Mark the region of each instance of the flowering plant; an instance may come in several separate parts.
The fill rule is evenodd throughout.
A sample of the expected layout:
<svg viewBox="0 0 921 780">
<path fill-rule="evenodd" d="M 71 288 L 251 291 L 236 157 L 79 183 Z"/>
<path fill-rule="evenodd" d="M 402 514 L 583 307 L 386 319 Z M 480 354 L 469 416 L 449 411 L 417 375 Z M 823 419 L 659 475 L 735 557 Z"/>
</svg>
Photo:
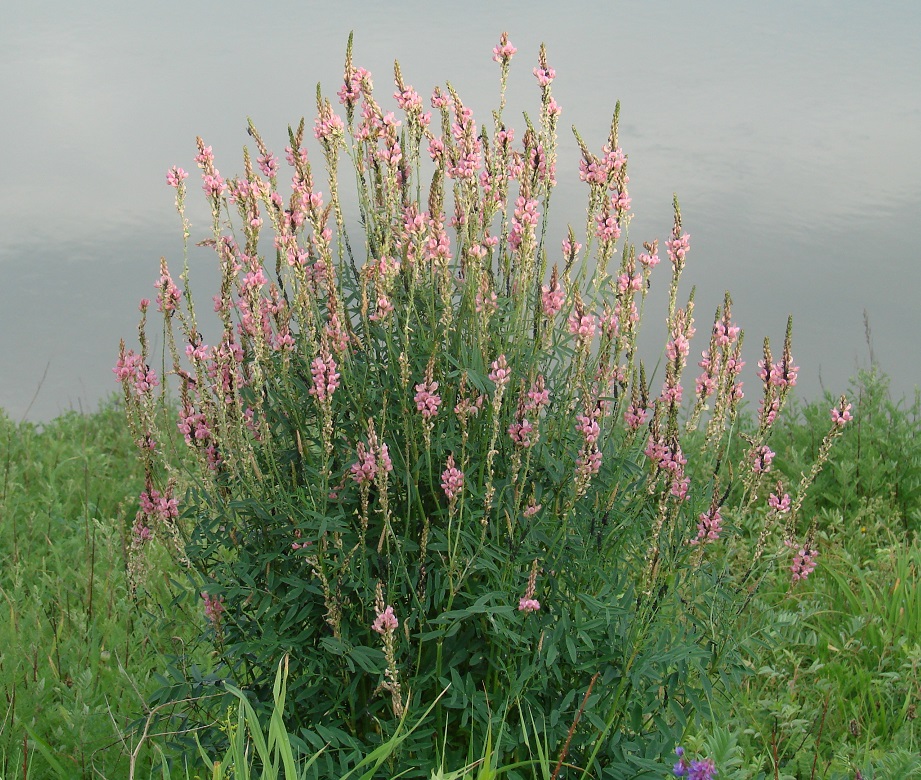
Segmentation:
<svg viewBox="0 0 921 780">
<path fill-rule="evenodd" d="M 542 46 L 535 71 L 541 102 L 519 141 L 504 121 L 505 85 L 515 48 L 504 34 L 493 52 L 500 69 L 500 104 L 490 130 L 480 128 L 454 88 L 434 88 L 430 110 L 394 66 L 396 114 L 377 103 L 368 71 L 354 65 L 349 42 L 338 114 L 318 89 L 314 131 L 327 171 L 328 190 L 318 190 L 305 146 L 305 121 L 289 131 L 290 191 L 282 195 L 279 162 L 250 123 L 257 156 L 244 152 L 244 175 L 224 180 L 201 138 L 196 159 L 213 218 L 209 245 L 221 267 L 216 344 L 208 346 L 190 293 L 188 263 L 176 283 L 164 261 L 156 287 L 173 375 L 179 387 L 179 430 L 193 458 L 189 474 L 170 471 L 154 412 L 157 376 L 149 367 L 145 325 L 150 302 L 141 302 L 141 353 L 122 348 L 117 371 L 148 478 L 133 534 L 137 554 L 159 533 L 203 586 L 211 635 L 225 676 L 268 703 L 279 657 L 290 654 L 289 720 L 312 749 L 329 746 L 316 770 L 329 773 L 394 730 L 405 714 L 439 698 L 436 723 L 416 729 L 401 750 L 406 766 L 428 770 L 439 753 L 459 757 L 500 723 L 535 724 L 568 762 L 585 768 L 631 766 L 668 752 L 703 689 L 718 628 L 705 635 L 696 616 L 725 585 L 712 576 L 706 550 L 724 535 L 729 487 L 741 486 L 740 512 L 762 498 L 773 455 L 767 445 L 771 426 L 796 378 L 788 337 L 776 364 L 765 342 L 760 420 L 742 462 L 732 469 L 724 458 L 741 399 L 741 332 L 732 319 L 730 297 L 718 310 L 686 415 L 682 380 L 695 330 L 693 295 L 679 306 L 679 282 L 691 244 L 677 205 L 666 252 L 670 267 L 664 378 L 654 388 L 635 346 L 644 304 L 658 258 L 658 241 L 645 242 L 642 253 L 626 240 L 631 205 L 626 155 L 619 146 L 617 111 L 604 148 L 593 153 L 577 134 L 589 199 L 584 244 L 571 227 L 559 251 L 547 245 L 548 206 L 556 178 L 557 126 L 562 110 L 551 92 L 555 75 Z M 358 236 L 347 221 L 338 177 L 344 155 L 357 184 Z M 168 173 L 187 240 L 185 172 L 176 166 Z M 681 441 L 701 425 L 706 439 L 693 475 Z M 519 759 L 519 738 L 501 729 L 496 754 Z M 787 496 L 788 538 L 797 531 Z M 755 562 L 770 537 L 767 524 Z"/>
</svg>

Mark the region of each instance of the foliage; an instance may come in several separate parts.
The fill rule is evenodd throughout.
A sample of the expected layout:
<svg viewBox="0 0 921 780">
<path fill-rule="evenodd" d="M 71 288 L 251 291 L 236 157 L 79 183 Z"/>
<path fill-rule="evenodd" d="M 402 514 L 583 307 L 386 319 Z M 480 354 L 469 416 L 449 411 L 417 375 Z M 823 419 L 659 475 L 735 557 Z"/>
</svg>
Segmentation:
<svg viewBox="0 0 921 780">
<path fill-rule="evenodd" d="M 854 401 L 854 423 L 844 433 L 839 444 L 835 462 L 818 477 L 806 510 L 821 515 L 821 525 L 844 532 L 844 524 L 857 528 L 868 541 L 868 549 L 888 541 L 888 534 L 900 528 L 902 538 L 909 539 L 921 530 L 921 397 L 916 396 L 911 404 L 890 398 L 888 377 L 875 366 L 860 371 L 852 381 L 848 396 Z M 830 397 L 826 394 L 825 398 L 792 408 L 779 422 L 777 439 L 786 445 L 778 448 L 777 462 L 780 469 L 792 475 L 802 470 L 816 454 L 820 441 L 819 424 Z"/>
</svg>

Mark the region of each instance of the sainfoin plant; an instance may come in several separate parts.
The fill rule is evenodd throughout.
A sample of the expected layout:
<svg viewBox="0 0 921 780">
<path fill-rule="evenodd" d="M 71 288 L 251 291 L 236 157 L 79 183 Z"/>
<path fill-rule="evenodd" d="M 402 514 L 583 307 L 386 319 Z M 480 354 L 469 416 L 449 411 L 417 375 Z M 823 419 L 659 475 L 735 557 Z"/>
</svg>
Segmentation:
<svg viewBox="0 0 921 780">
<path fill-rule="evenodd" d="M 669 756 L 693 713 L 702 715 L 728 641 L 724 626 L 712 623 L 714 601 L 742 603 L 750 593 L 754 567 L 782 564 L 804 579 L 814 565 L 813 539 L 797 515 L 813 472 L 790 497 L 771 481 L 770 429 L 796 379 L 788 332 L 778 360 L 764 342 L 759 420 L 739 464 L 725 459 L 741 402 L 742 334 L 732 318 L 730 298 L 718 309 L 692 392 L 682 384 L 695 331 L 693 298 L 679 302 L 679 282 L 691 244 L 677 207 L 667 242 L 667 336 L 660 379 L 651 379 L 636 350 L 641 314 L 659 257 L 658 240 L 637 249 L 626 238 L 631 214 L 626 155 L 618 145 L 618 112 L 602 150 L 592 151 L 577 134 L 589 204 L 583 233 L 571 227 L 561 247 L 548 246 L 548 211 L 556 177 L 558 125 L 562 109 L 551 93 L 555 75 L 542 46 L 534 72 L 541 99 L 518 135 L 503 120 L 507 76 L 515 49 L 504 33 L 493 53 L 500 72 L 500 106 L 482 128 L 451 85 L 433 90 L 430 112 L 395 64 L 395 113 L 376 101 L 369 72 L 353 64 L 350 40 L 338 108 L 318 90 L 313 132 L 325 163 L 327 187 L 318 190 L 306 148 L 305 120 L 289 132 L 287 186 L 279 162 L 250 122 L 255 158 L 244 149 L 244 174 L 225 180 L 201 138 L 196 159 L 213 219 L 209 238 L 222 275 L 213 307 L 219 321 L 217 343 L 208 346 L 189 286 L 188 261 L 176 282 L 164 260 L 156 289 L 189 469 L 178 473 L 164 454 L 172 433 L 158 428 L 159 378 L 149 366 L 146 322 L 150 301 L 141 302 L 140 353 L 122 347 L 116 370 L 147 476 L 132 536 L 138 577 L 145 547 L 156 536 L 166 541 L 197 583 L 201 613 L 225 677 L 267 707 L 280 658 L 290 656 L 286 721 L 308 750 L 325 748 L 315 771 L 330 778 L 392 735 L 402 719 L 438 701 L 430 719 L 403 742 L 386 775 L 420 776 L 449 761 L 459 765 L 489 737 L 497 761 L 526 763 L 521 730 L 535 731 L 563 765 L 594 777 L 635 776 Z M 735 579 L 719 549 L 734 517 L 759 502 L 770 503 L 762 535 Z M 168 174 L 188 243 L 186 172 L 176 166 Z M 358 218 L 347 216 L 339 176 L 356 185 Z M 848 415 L 842 398 L 817 469 Z M 705 442 L 690 465 L 681 443 L 692 433 Z"/>
</svg>

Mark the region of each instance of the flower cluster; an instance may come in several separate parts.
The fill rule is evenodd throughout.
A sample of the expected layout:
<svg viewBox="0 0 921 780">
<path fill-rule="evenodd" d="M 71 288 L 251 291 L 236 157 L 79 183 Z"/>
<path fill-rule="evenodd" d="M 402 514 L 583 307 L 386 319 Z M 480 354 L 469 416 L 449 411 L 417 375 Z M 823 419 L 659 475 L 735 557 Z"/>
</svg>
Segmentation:
<svg viewBox="0 0 921 780">
<path fill-rule="evenodd" d="M 452 453 L 447 459 L 446 468 L 442 474 L 441 481 L 441 486 L 450 502 L 453 504 L 462 490 L 464 481 L 464 477 L 463 472 L 456 468 L 455 461 Z"/>
<path fill-rule="evenodd" d="M 679 759 L 673 768 L 673 774 L 677 777 L 687 778 L 687 780 L 712 780 L 716 777 L 717 771 L 713 759 L 705 759 L 690 761 L 685 757 L 685 750 L 680 746 L 676 748 L 675 752 Z"/>
</svg>

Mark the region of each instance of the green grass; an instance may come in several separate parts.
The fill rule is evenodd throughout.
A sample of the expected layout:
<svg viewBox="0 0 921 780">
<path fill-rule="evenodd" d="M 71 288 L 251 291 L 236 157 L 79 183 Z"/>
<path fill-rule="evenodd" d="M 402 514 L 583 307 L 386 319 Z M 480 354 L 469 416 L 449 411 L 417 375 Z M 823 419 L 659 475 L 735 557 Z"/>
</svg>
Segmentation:
<svg viewBox="0 0 921 780">
<path fill-rule="evenodd" d="M 126 776 L 129 744 L 121 741 L 129 724 L 142 715 L 149 678 L 172 639 L 144 608 L 144 601 L 134 602 L 127 589 L 125 545 L 141 484 L 134 451 L 120 408 L 111 403 L 92 415 L 69 413 L 44 426 L 16 424 L 0 413 L 0 592 L 4 613 L 0 625 L 0 691 L 5 709 L 0 720 L 0 777 L 31 777 L 62 776 L 77 778 Z M 157 595 L 167 597 L 166 589 L 155 580 Z M 155 568 L 168 566 L 166 556 L 159 556 Z"/>
</svg>

